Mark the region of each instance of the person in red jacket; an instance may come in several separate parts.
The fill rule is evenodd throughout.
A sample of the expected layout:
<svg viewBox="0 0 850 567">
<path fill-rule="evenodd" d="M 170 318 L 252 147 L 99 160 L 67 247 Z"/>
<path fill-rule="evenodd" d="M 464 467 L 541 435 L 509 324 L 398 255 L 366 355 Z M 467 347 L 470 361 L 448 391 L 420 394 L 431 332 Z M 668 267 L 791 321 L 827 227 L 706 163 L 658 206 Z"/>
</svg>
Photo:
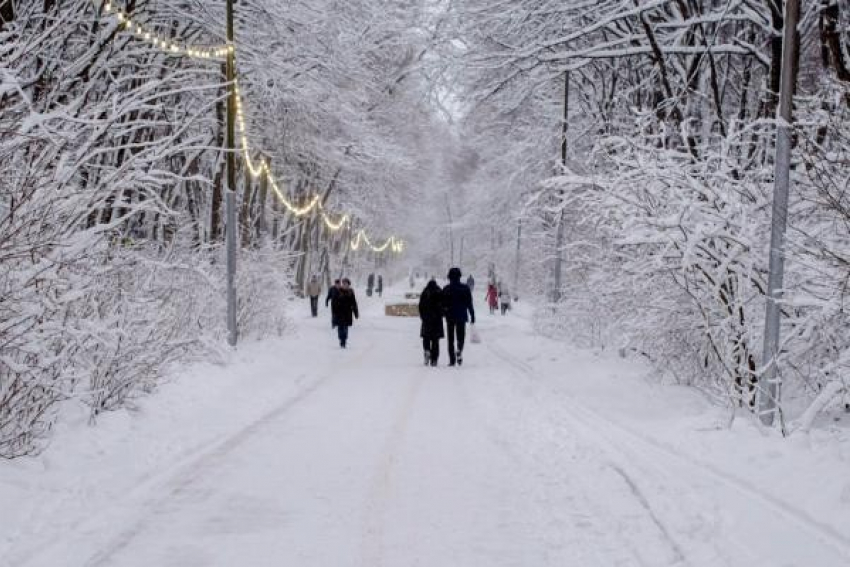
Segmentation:
<svg viewBox="0 0 850 567">
<path fill-rule="evenodd" d="M 486 294 L 485 299 L 486 300 L 490 310 L 490 314 L 494 314 L 498 306 L 498 292 L 496 287 L 493 283 L 489 283 Z"/>
</svg>

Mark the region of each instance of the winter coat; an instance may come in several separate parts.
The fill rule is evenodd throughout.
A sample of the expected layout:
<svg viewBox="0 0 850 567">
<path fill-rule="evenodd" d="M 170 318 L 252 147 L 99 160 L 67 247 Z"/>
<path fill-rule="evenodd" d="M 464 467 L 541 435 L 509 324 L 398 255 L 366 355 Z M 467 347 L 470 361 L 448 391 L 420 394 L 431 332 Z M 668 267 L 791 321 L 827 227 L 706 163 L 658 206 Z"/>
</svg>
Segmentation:
<svg viewBox="0 0 850 567">
<path fill-rule="evenodd" d="M 459 278 L 450 280 L 450 283 L 443 290 L 443 301 L 445 317 L 448 321 L 459 322 L 464 322 L 471 321 L 474 325 L 475 317 L 471 292 L 469 288 L 466 284 L 461 283 Z"/>
<path fill-rule="evenodd" d="M 376 289 L 379 293 L 382 291 L 383 287 L 383 279 L 381 275 L 380 274 L 377 278 L 377 284 Z"/>
<path fill-rule="evenodd" d="M 326 307 L 332 302 L 334 298 L 338 295 L 339 289 L 336 285 L 332 285 L 328 290 L 325 302 Z"/>
<path fill-rule="evenodd" d="M 367 288 L 371 290 L 374 286 L 375 275 L 370 273 L 367 278 Z"/>
<path fill-rule="evenodd" d="M 509 289 L 506 285 L 499 286 L 499 293 L 500 303 L 506 305 L 511 305 L 511 297 Z"/>
<path fill-rule="evenodd" d="M 466 283 L 467 285 L 470 289 L 471 292 L 474 288 L 475 281 L 472 275 L 471 275 L 467 278 Z"/>
<path fill-rule="evenodd" d="M 498 293 L 496 287 L 491 284 L 488 287 L 487 292 L 485 298 L 487 302 L 489 307 L 496 307 L 498 303 Z"/>
<path fill-rule="evenodd" d="M 436 282 L 431 279 L 420 295 L 419 306 L 419 314 L 422 321 L 420 335 L 422 338 L 433 339 L 439 339 L 444 337 L 443 319 L 443 298 L 442 291 Z"/>
<path fill-rule="evenodd" d="M 308 282 L 307 289 L 307 294 L 311 297 L 318 297 L 321 292 L 321 282 L 317 279 L 312 279 Z"/>
<path fill-rule="evenodd" d="M 335 296 L 331 301 L 331 306 L 334 326 L 344 326 L 348 327 L 353 325 L 353 318 L 359 318 L 358 308 L 354 291 L 350 289 L 339 289 Z"/>
</svg>

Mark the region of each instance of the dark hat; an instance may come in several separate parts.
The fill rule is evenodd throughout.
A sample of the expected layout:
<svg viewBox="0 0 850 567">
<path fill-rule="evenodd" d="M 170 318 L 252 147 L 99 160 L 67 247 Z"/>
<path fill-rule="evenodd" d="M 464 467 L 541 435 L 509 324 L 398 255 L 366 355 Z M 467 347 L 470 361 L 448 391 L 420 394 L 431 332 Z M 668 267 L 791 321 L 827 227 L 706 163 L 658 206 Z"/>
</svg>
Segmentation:
<svg viewBox="0 0 850 567">
<path fill-rule="evenodd" d="M 451 281 L 459 281 L 462 275 L 461 270 L 456 267 L 452 267 L 449 271 L 447 277 Z"/>
</svg>

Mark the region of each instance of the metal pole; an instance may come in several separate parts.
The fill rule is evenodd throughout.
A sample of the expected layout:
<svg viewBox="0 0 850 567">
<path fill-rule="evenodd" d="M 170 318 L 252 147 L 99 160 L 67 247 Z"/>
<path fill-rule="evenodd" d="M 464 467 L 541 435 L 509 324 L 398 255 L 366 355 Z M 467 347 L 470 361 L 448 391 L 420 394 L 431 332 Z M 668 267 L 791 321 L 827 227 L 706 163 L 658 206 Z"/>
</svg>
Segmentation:
<svg viewBox="0 0 850 567">
<path fill-rule="evenodd" d="M 783 294 L 785 233 L 787 224 L 790 172 L 792 109 L 796 80 L 797 27 L 799 18 L 800 0 L 786 0 L 783 36 L 783 45 L 775 161 L 774 196 L 773 200 L 768 285 L 765 322 L 763 357 L 764 370 L 760 379 L 760 415 L 762 423 L 768 426 L 772 426 L 780 398 L 781 379 L 777 372 L 776 359 L 779 350 L 781 309 L 779 304 Z"/>
<path fill-rule="evenodd" d="M 562 209 L 558 214 L 556 237 L 556 244 L 554 270 L 554 289 L 552 295 L 553 303 L 557 303 L 560 299 L 562 278 L 562 254 L 564 226 L 564 214 Z M 561 163 L 563 169 L 566 169 L 567 149 L 568 114 L 569 100 L 569 71 L 565 71 L 564 80 L 564 98 L 562 128 Z"/>
<path fill-rule="evenodd" d="M 227 315 L 228 343 L 232 346 L 236 346 L 237 340 L 236 293 L 235 286 L 236 260 L 236 238 L 237 228 L 235 204 L 235 190 L 236 186 L 234 157 L 235 119 L 236 98 L 234 79 L 234 55 L 233 50 L 228 50 L 226 68 L 226 79 L 228 83 L 227 116 L 226 151 L 227 182 L 225 203 L 226 207 L 226 248 L 227 270 Z M 233 23 L 233 0 L 226 0 L 226 30 L 228 46 L 233 45 L 234 28 Z"/>
<path fill-rule="evenodd" d="M 516 296 L 518 293 L 518 284 L 520 269 L 520 262 L 521 258 L 520 254 L 521 248 L 521 231 L 522 225 L 521 218 L 519 218 L 517 224 L 516 251 L 515 257 L 514 276 L 513 289 Z"/>
<path fill-rule="evenodd" d="M 227 315 L 228 343 L 232 346 L 236 346 L 238 333 L 237 328 L 236 299 L 235 279 L 236 267 L 236 255 L 237 251 L 236 238 L 236 217 L 235 192 L 231 191 L 227 191 L 225 196 L 226 202 L 226 220 L 227 224 L 226 228 L 227 234 L 226 246 L 227 268 Z"/>
</svg>

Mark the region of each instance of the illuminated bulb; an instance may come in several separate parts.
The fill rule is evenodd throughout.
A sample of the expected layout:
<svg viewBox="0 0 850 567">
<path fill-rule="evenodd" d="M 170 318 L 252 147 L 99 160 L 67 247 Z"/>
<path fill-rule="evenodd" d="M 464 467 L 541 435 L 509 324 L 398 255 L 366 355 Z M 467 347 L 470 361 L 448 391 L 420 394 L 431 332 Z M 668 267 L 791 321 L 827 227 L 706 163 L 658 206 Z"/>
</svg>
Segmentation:
<svg viewBox="0 0 850 567">
<path fill-rule="evenodd" d="M 105 12 L 109 13 L 112 9 L 111 5 L 108 1 L 106 4 L 105 2 L 104 8 Z"/>
</svg>

